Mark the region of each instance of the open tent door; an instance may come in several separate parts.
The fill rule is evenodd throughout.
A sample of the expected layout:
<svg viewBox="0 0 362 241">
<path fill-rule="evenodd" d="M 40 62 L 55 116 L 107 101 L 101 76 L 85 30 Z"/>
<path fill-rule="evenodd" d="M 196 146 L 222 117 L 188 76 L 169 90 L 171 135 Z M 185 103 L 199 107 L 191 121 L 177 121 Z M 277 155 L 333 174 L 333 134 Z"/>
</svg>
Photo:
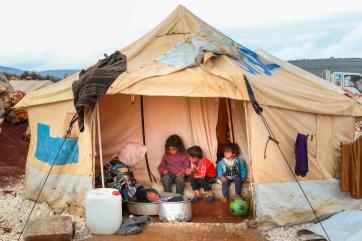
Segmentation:
<svg viewBox="0 0 362 241">
<path fill-rule="evenodd" d="M 234 142 L 233 130 L 232 125 L 233 125 L 231 115 L 230 109 L 229 100 L 224 98 L 220 98 L 219 103 L 218 116 L 218 120 L 216 130 L 218 145 L 217 154 L 217 158 L 218 160 L 222 158 L 223 158 L 223 148 L 225 145 L 229 143 Z"/>
<path fill-rule="evenodd" d="M 240 152 L 240 157 L 246 162 L 248 174 L 248 180 L 250 180 L 252 172 L 251 169 L 251 156 L 249 150 L 250 150 L 249 145 L 250 141 L 248 140 L 250 139 L 247 110 L 247 102 L 239 100 L 232 100 L 231 98 L 229 107 L 232 120 L 233 136 L 234 142 L 238 144 L 240 148 L 241 154 Z"/>
</svg>

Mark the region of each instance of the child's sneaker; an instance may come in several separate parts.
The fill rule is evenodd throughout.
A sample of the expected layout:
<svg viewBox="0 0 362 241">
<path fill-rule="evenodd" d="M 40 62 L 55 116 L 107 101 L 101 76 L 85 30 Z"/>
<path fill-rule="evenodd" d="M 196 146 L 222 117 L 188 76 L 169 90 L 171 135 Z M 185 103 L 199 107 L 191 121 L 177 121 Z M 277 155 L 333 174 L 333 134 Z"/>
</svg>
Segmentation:
<svg viewBox="0 0 362 241">
<path fill-rule="evenodd" d="M 214 199 L 215 201 L 214 196 L 208 196 L 207 198 L 207 202 L 210 203 L 214 201 Z"/>
<path fill-rule="evenodd" d="M 200 200 L 200 198 L 196 196 L 194 196 L 191 201 L 191 203 L 193 203 L 194 204 L 199 202 Z"/>
<path fill-rule="evenodd" d="M 223 197 L 222 199 L 221 197 L 221 201 L 224 203 L 227 203 L 228 199 L 227 201 L 227 198 Z"/>
</svg>

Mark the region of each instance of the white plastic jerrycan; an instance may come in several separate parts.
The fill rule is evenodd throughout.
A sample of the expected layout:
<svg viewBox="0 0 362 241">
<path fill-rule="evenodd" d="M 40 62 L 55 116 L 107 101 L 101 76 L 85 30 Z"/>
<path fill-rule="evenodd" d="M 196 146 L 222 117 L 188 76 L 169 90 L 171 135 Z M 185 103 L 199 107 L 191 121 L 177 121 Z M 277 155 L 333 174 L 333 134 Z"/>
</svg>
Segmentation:
<svg viewBox="0 0 362 241">
<path fill-rule="evenodd" d="M 102 235 L 106 235 L 113 234 L 118 231 L 121 225 L 122 221 L 122 198 L 120 193 L 117 189 L 109 188 L 100 188 L 91 190 L 87 193 L 85 206 L 86 212 L 86 223 L 91 233 L 96 234 Z"/>
</svg>

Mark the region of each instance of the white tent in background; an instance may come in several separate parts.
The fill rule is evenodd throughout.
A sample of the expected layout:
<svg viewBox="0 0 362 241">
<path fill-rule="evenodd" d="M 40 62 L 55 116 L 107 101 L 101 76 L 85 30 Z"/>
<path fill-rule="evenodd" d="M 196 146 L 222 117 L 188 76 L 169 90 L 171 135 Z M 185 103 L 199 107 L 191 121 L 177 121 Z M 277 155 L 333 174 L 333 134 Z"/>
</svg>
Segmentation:
<svg viewBox="0 0 362 241">
<path fill-rule="evenodd" d="M 25 93 L 30 93 L 35 91 L 53 84 L 53 82 L 49 80 L 11 80 L 10 83 L 13 87 L 16 91 L 17 90 L 21 91 Z"/>
</svg>

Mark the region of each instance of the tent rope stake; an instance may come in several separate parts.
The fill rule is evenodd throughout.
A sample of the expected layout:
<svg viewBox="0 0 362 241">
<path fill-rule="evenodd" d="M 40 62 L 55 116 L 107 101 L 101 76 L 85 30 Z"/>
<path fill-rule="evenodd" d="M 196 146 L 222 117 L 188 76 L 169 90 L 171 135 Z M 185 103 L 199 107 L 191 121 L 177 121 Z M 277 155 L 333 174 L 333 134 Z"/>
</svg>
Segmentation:
<svg viewBox="0 0 362 241">
<path fill-rule="evenodd" d="M 332 241 L 329 236 L 326 230 L 317 214 L 304 190 L 299 181 L 288 161 L 286 157 L 279 144 L 281 143 L 276 139 L 276 138 L 270 126 L 266 120 L 263 114 L 263 109 L 259 105 L 256 100 L 254 93 L 250 84 L 246 76 L 244 75 L 243 75 L 246 87 L 248 92 L 249 98 L 252 104 L 254 110 L 261 118 L 265 127 L 267 130 L 269 134 L 269 139 L 267 140 L 273 140 L 276 144 L 277 147 L 283 158 L 294 178 L 297 184 L 306 200 L 314 215 L 317 221 L 320 225 L 327 238 L 327 241 Z"/>
<path fill-rule="evenodd" d="M 64 143 L 67 137 L 68 138 L 71 134 L 71 132 L 73 128 L 73 124 L 78 120 L 78 118 L 77 114 L 75 114 L 70 122 L 69 127 L 65 134 L 58 150 L 52 163 L 45 179 L 37 196 L 34 202 L 31 210 L 24 225 L 20 234 L 18 238 L 18 241 L 20 240 L 28 222 L 35 207 L 36 203 L 37 203 L 45 185 L 51 172 Z"/>
</svg>

